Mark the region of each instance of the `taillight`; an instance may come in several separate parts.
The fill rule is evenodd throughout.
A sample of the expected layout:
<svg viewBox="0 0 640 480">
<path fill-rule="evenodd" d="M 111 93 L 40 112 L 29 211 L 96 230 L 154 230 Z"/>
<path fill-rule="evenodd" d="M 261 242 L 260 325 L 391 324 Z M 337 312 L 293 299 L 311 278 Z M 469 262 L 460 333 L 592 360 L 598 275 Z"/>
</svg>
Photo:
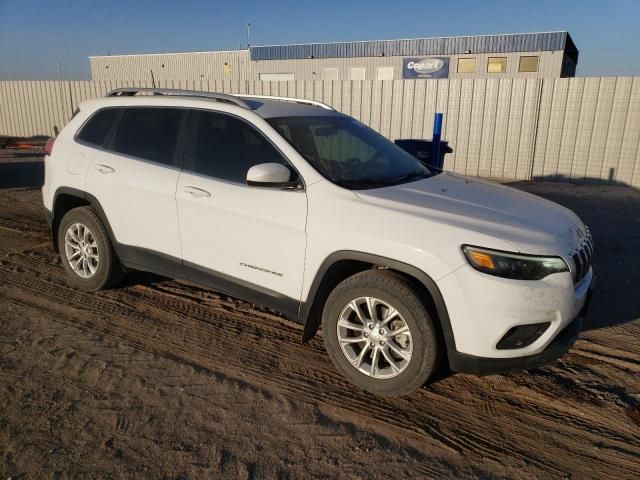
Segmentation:
<svg viewBox="0 0 640 480">
<path fill-rule="evenodd" d="M 49 138 L 47 141 L 44 149 L 45 155 L 49 156 L 50 155 L 51 155 L 55 140 L 54 138 Z"/>
</svg>

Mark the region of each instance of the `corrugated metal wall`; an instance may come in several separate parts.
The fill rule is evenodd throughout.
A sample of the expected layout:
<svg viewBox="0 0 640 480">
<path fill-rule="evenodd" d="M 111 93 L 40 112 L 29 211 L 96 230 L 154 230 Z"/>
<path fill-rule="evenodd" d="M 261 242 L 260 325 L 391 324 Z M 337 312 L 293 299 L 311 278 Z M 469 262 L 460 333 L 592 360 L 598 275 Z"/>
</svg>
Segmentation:
<svg viewBox="0 0 640 480">
<path fill-rule="evenodd" d="M 251 62 L 251 78 L 258 81 L 260 73 L 293 73 L 296 80 L 324 80 L 325 68 L 336 68 L 338 72 L 338 80 L 351 80 L 351 68 L 365 68 L 365 80 L 377 80 L 377 72 L 380 67 L 393 67 L 394 73 L 394 79 L 402 79 L 403 61 L 405 57 L 391 56 L 383 57 L 330 58 L 290 60 L 276 60 Z M 538 71 L 527 73 L 519 72 L 519 60 L 522 55 L 527 55 L 526 52 L 509 53 L 499 54 L 507 59 L 507 71 L 503 73 L 487 73 L 488 58 L 496 54 L 481 54 L 453 55 L 449 56 L 449 79 L 460 78 L 559 78 L 562 72 L 563 51 L 545 51 L 535 53 L 539 58 Z M 476 70 L 472 73 L 457 73 L 458 58 L 476 58 Z"/>
<path fill-rule="evenodd" d="M 92 80 L 152 80 L 152 72 L 155 79 L 160 81 L 185 79 L 200 80 L 210 80 L 214 79 L 225 80 L 245 80 L 256 79 L 252 75 L 248 50 L 235 50 L 233 51 L 222 51 L 179 53 L 131 55 L 99 56 L 89 57 Z"/>
<path fill-rule="evenodd" d="M 111 81 L 136 80 L 142 79 L 152 81 L 152 72 L 156 81 L 177 80 L 183 79 L 212 81 L 217 80 L 260 80 L 260 74 L 266 73 L 293 74 L 295 80 L 325 80 L 325 68 L 338 69 L 338 80 L 351 80 L 351 68 L 365 68 L 365 80 L 376 80 L 379 67 L 394 67 L 393 79 L 402 79 L 402 73 L 404 56 L 364 56 L 337 58 L 326 58 L 276 59 L 253 61 L 249 59 L 249 51 L 241 51 L 217 52 L 178 53 L 90 57 L 92 80 Z M 471 54 L 449 54 L 449 78 L 557 78 L 562 76 L 565 53 L 561 50 L 528 52 L 524 51 L 493 53 L 483 53 L 473 50 Z M 519 60 L 522 55 L 535 55 L 539 57 L 538 71 L 529 73 L 519 72 Z M 497 55 L 507 58 L 507 70 L 503 73 L 487 73 L 488 58 Z M 457 73 L 458 57 L 476 58 L 476 68 L 474 73 Z"/>
<path fill-rule="evenodd" d="M 195 80 L 261 80 L 260 75 L 269 73 L 292 74 L 294 80 L 336 80 L 335 77 L 327 78 L 325 69 L 338 70 L 338 80 L 352 80 L 351 67 L 365 68 L 365 80 L 378 80 L 378 68 L 393 67 L 393 80 L 402 78 L 403 58 L 430 55 L 441 55 L 449 57 L 449 78 L 557 78 L 563 76 L 573 76 L 579 53 L 567 32 L 536 33 L 387 40 L 265 46 L 255 46 L 246 50 L 102 56 L 90 57 L 92 80 L 152 80 L 152 75 L 157 81 L 186 79 Z M 507 71 L 499 74 L 486 72 L 488 57 L 497 55 L 507 57 Z M 539 56 L 539 64 L 536 72 L 518 72 L 520 56 Z M 477 62 L 475 73 L 457 73 L 457 62 L 459 57 L 475 58 Z"/>
<path fill-rule="evenodd" d="M 611 77 L 605 78 L 535 79 L 481 79 L 365 81 L 303 81 L 281 82 L 227 81 L 160 81 L 156 86 L 210 91 L 290 96 L 323 101 L 371 126 L 389 138 L 430 138 L 434 112 L 443 112 L 445 116 L 443 137 L 454 148 L 454 153 L 447 156 L 446 169 L 470 175 L 522 179 L 545 177 L 597 180 L 624 183 L 640 187 L 640 77 Z M 81 100 L 104 95 L 108 91 L 119 86 L 151 86 L 151 82 L 39 81 L 0 81 L 0 134 L 18 136 L 53 135 L 56 127 L 61 129 Z"/>
</svg>

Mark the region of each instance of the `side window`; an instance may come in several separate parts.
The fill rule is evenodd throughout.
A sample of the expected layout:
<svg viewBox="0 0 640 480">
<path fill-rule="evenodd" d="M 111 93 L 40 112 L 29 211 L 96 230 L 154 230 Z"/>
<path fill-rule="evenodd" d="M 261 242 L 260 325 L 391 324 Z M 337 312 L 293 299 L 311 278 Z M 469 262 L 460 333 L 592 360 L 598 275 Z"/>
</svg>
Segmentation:
<svg viewBox="0 0 640 480">
<path fill-rule="evenodd" d="M 476 58 L 468 58 L 464 57 L 462 58 L 458 58 L 457 73 L 474 73 L 476 69 Z"/>
<path fill-rule="evenodd" d="M 183 110 L 174 108 L 136 108 L 126 109 L 119 126 L 115 147 L 116 152 L 137 157 L 167 165 L 173 164 Z"/>
<path fill-rule="evenodd" d="M 107 136 L 112 126 L 114 121 L 120 113 L 121 109 L 115 108 L 105 108 L 107 109 L 102 109 L 95 113 L 90 118 L 82 127 L 77 136 L 78 139 L 89 144 L 99 146 L 103 146 Z"/>
<path fill-rule="evenodd" d="M 521 56 L 519 60 L 519 72 L 537 72 L 538 70 L 539 56 Z"/>
<path fill-rule="evenodd" d="M 505 73 L 507 70 L 507 57 L 489 57 L 487 65 L 487 73 Z"/>
<path fill-rule="evenodd" d="M 194 172 L 214 178 L 239 183 L 245 183 L 248 170 L 253 166 L 263 163 L 278 163 L 291 168 L 287 162 L 276 148 L 259 132 L 249 124 L 237 118 L 220 113 L 194 110 L 191 116 L 185 155 Z"/>
</svg>

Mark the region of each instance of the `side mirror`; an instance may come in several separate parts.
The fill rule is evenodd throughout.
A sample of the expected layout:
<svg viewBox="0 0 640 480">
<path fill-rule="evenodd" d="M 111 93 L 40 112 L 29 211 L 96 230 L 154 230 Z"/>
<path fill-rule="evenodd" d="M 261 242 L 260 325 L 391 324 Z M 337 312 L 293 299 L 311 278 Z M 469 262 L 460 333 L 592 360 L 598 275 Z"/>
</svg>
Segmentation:
<svg viewBox="0 0 640 480">
<path fill-rule="evenodd" d="M 252 186 L 261 187 L 282 188 L 293 187 L 297 185 L 296 181 L 290 182 L 291 170 L 282 164 L 274 163 L 264 163 L 253 166 L 248 170 L 246 178 L 247 185 Z"/>
</svg>

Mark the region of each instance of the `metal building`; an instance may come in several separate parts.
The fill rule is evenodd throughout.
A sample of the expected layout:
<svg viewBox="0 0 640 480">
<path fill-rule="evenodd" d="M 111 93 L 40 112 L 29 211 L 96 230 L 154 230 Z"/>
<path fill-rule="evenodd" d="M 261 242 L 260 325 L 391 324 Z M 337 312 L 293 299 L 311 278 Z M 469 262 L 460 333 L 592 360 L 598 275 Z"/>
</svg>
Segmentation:
<svg viewBox="0 0 640 480">
<path fill-rule="evenodd" d="M 575 76 L 578 57 L 578 51 L 568 32 L 550 32 L 546 33 L 531 33 L 390 40 L 257 46 L 244 50 L 179 53 L 102 56 L 90 56 L 92 80 L 150 80 L 152 76 L 156 80 L 252 80 L 275 81 L 310 80 L 375 80 L 439 78 L 554 78 Z"/>
</svg>

